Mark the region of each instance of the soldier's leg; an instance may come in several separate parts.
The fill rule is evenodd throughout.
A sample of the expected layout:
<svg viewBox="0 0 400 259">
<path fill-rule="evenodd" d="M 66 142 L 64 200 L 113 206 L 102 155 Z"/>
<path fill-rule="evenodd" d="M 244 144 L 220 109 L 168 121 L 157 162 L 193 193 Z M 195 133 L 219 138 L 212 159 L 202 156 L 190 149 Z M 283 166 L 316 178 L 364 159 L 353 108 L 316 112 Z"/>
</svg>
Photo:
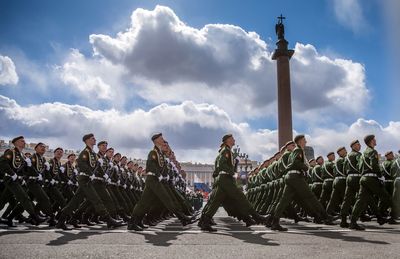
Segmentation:
<svg viewBox="0 0 400 259">
<path fill-rule="evenodd" d="M 352 211 L 351 220 L 353 223 L 357 221 L 362 213 L 365 211 L 368 205 L 369 201 L 373 199 L 373 194 L 369 189 L 365 182 L 366 181 L 365 177 L 362 177 L 360 181 L 360 187 L 358 195 Z"/>
<path fill-rule="evenodd" d="M 340 213 L 342 217 L 347 217 L 349 214 L 350 216 L 351 208 L 354 204 L 356 199 L 356 196 L 360 188 L 359 183 L 359 177 L 356 178 L 348 179 L 347 182 L 344 199 L 342 204 Z"/>
<path fill-rule="evenodd" d="M 332 215 L 333 213 L 337 212 L 339 206 L 342 202 L 344 197 L 345 187 L 345 180 L 335 180 L 335 185 L 334 183 L 333 189 L 330 200 L 326 209 L 327 213 Z"/>
<path fill-rule="evenodd" d="M 36 200 L 39 207 L 45 214 L 49 216 L 53 216 L 54 213 L 52 207 L 51 203 L 49 198 L 45 192 L 39 184 L 35 182 L 31 183 L 28 183 L 28 186 L 29 190 L 33 195 Z"/>
<path fill-rule="evenodd" d="M 6 184 L 6 188 L 13 194 L 16 199 L 30 215 L 36 215 L 34 208 L 34 204 L 33 203 L 30 199 L 28 195 L 22 187 L 18 182 L 14 181 L 15 182 L 10 182 Z"/>
<path fill-rule="evenodd" d="M 94 183 L 95 189 L 100 198 L 107 209 L 112 215 L 115 215 L 117 210 L 115 205 L 109 193 L 104 184 L 104 183 Z"/>
</svg>

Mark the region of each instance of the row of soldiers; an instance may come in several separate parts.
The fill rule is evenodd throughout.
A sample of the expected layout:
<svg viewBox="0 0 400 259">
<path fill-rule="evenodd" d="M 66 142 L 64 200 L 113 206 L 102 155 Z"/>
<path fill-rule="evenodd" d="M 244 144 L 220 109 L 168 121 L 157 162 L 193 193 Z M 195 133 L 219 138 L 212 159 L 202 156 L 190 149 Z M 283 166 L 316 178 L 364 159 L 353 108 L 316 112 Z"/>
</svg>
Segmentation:
<svg viewBox="0 0 400 259">
<path fill-rule="evenodd" d="M 395 224 L 400 212 L 400 157 L 396 159 L 392 151 L 385 154 L 386 160 L 380 165 L 378 153 L 375 148 L 376 140 L 374 135 L 367 135 L 364 139 L 366 150 L 361 154 L 361 144 L 357 139 L 350 143 L 350 152 L 344 147 L 337 148 L 338 157 L 335 162 L 335 152 L 328 152 L 326 162 L 321 155 L 314 159 L 307 160 L 303 151 L 306 141 L 304 135 L 296 136 L 294 141 L 289 142 L 277 153 L 271 158 L 263 162 L 250 176 L 247 187 L 247 197 L 258 212 L 264 215 L 269 215 L 267 226 L 274 230 L 287 230 L 279 225 L 279 218 L 284 215 L 297 221 L 301 220 L 303 216 L 312 215 L 316 223 L 332 224 L 332 220 L 336 216 L 341 218 L 340 227 L 358 230 L 365 229 L 356 223 L 358 219 L 367 220 L 366 211 L 376 216 L 378 223 L 382 225 L 386 223 Z M 350 216 L 350 225 L 346 220 Z"/>
<path fill-rule="evenodd" d="M 36 225 L 48 220 L 48 224 L 68 231 L 67 222 L 77 228 L 82 224 L 91 225 L 98 223 L 106 222 L 109 228 L 121 226 L 130 221 L 132 212 L 141 199 L 146 187 L 144 177 L 145 170 L 136 163 L 127 159 L 119 153 L 114 153 L 114 149 L 108 147 L 107 141 L 102 141 L 97 144 L 98 153 L 93 152 L 93 148 L 96 144 L 96 140 L 93 134 L 87 134 L 82 139 L 86 146 L 77 159 L 75 154 L 69 154 L 65 164 L 61 164 L 63 149 L 58 147 L 54 151 L 54 157 L 48 161 L 44 158 L 46 147 L 43 143 L 38 143 L 35 147 L 35 153 L 25 155 L 22 151 L 26 144 L 23 136 L 16 137 L 12 141 L 14 148 L 7 150 L 0 158 L 0 210 L 9 204 L 2 216 L 3 222 L 10 226 L 14 226 L 13 219 L 29 222 Z M 165 178 L 159 180 L 164 182 L 180 196 L 180 202 L 188 206 L 188 214 L 193 213 L 185 198 L 186 183 L 183 177 L 184 173 L 167 143 L 164 142 L 165 152 L 169 158 L 165 172 Z M 146 214 L 145 223 L 152 225 L 168 217 L 171 213 L 158 208 L 153 208 Z M 137 230 L 145 228 L 141 221 L 133 228 Z M 29 218 L 24 218 L 23 214 L 24 210 L 29 214 Z"/>
</svg>

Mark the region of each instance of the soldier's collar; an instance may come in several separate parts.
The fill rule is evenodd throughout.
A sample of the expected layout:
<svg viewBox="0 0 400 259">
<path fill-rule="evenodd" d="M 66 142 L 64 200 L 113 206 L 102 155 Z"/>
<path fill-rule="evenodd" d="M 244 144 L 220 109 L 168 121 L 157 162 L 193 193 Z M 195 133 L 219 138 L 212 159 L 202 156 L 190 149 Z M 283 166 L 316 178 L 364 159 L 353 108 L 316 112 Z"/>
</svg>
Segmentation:
<svg viewBox="0 0 400 259">
<path fill-rule="evenodd" d="M 90 150 L 90 151 L 94 150 L 92 148 L 87 145 L 86 144 L 86 148 Z"/>
</svg>

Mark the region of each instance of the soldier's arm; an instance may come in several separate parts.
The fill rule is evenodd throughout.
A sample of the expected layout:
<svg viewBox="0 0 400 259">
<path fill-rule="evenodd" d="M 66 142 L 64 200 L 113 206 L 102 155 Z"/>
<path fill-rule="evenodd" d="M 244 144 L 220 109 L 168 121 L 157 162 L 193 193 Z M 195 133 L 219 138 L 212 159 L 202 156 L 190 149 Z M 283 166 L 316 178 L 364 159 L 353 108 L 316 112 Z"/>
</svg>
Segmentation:
<svg viewBox="0 0 400 259">
<path fill-rule="evenodd" d="M 8 151 L 4 153 L 4 155 L 0 157 L 0 175 L 2 179 L 4 176 L 4 174 L 13 175 L 14 173 L 13 169 L 11 168 L 10 163 L 12 163 L 12 160 L 13 154 L 11 150 L 8 150 Z"/>
<path fill-rule="evenodd" d="M 304 160 L 303 153 L 301 150 L 302 149 L 295 149 L 290 155 L 288 161 L 288 170 L 301 170 L 305 171 L 309 169 L 308 168 L 307 165 L 304 164 Z"/>
<path fill-rule="evenodd" d="M 149 152 L 148 157 L 146 164 L 146 166 L 147 172 L 151 172 L 158 175 L 161 174 L 158 164 L 158 158 L 156 153 L 157 152 L 153 150 Z"/>
<path fill-rule="evenodd" d="M 371 154 L 370 159 L 370 163 L 373 171 L 379 173 L 381 172 L 379 164 L 378 155 L 377 151 L 375 149 Z"/>
<path fill-rule="evenodd" d="M 80 172 L 83 172 L 87 174 L 91 174 L 92 169 L 91 168 L 89 164 L 89 155 L 90 155 L 88 151 L 87 150 L 83 150 L 79 155 L 79 156 L 77 160 L 77 167 L 78 167 Z"/>
</svg>

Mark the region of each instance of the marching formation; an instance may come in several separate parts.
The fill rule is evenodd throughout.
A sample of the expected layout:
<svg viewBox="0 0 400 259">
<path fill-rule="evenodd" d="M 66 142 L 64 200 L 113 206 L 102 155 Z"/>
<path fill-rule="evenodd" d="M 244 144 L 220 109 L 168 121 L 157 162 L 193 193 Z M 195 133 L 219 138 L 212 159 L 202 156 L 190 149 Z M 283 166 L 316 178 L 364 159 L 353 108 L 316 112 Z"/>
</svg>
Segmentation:
<svg viewBox="0 0 400 259">
<path fill-rule="evenodd" d="M 266 160 L 249 175 L 246 193 L 236 186 L 235 176 L 238 160 L 232 150 L 236 139 L 230 134 L 223 136 L 214 169 L 214 184 L 207 203 L 198 218 L 202 204 L 201 194 L 187 194 L 186 189 L 185 174 L 167 141 L 159 133 L 152 136 L 153 148 L 148 155 L 145 169 L 118 153 L 104 141 L 97 143 L 98 152 L 93 151 L 97 141 L 92 133 L 82 137 L 85 147 L 78 156 L 69 153 L 66 164 L 60 164 L 64 153 L 62 148 L 55 148 L 53 158 L 48 161 L 44 158 L 46 147 L 42 142 L 36 145 L 34 154 L 24 154 L 25 141 L 22 135 L 11 140 L 15 148 L 6 150 L 0 158 L 0 210 L 5 209 L 1 221 L 10 227 L 14 227 L 14 220 L 38 225 L 46 221 L 49 225 L 65 230 L 69 230 L 68 224 L 78 229 L 82 225 L 107 224 L 108 229 L 127 225 L 128 230 L 140 231 L 175 216 L 183 226 L 199 221 L 198 226 L 205 231 L 215 231 L 213 217 L 221 205 L 229 215 L 245 222 L 247 226 L 262 224 L 274 230 L 281 231 L 288 230 L 280 225 L 280 218 L 285 217 L 300 221 L 309 221 L 309 217 L 313 218 L 314 223 L 332 225 L 336 219 L 341 219 L 340 227 L 358 230 L 365 229 L 357 223 L 359 219 L 366 221 L 375 216 L 380 226 L 386 223 L 395 224 L 400 214 L 400 155 L 396 159 L 393 152 L 387 152 L 385 161 L 380 163 L 374 134 L 364 137 L 365 149 L 361 154 L 361 143 L 357 140 L 350 143 L 350 153 L 344 146 L 337 149 L 337 160 L 334 152 L 328 153 L 326 162 L 322 156 L 308 160 L 303 152 L 307 142 L 304 135 L 298 135 L 271 158 Z M 30 215 L 27 219 L 23 214 L 25 211 Z"/>
<path fill-rule="evenodd" d="M 42 143 L 37 144 L 33 155 L 27 156 L 22 152 L 25 146 L 24 136 L 15 137 L 12 141 L 14 148 L 6 150 L 0 158 L 0 211 L 8 204 L 2 216 L 2 222 L 10 227 L 14 226 L 14 220 L 38 225 L 46 221 L 49 225 L 65 230 L 69 230 L 67 223 L 75 228 L 81 228 L 80 224 L 90 225 L 106 223 L 108 228 L 114 228 L 127 224 L 130 230 L 142 231 L 148 225 L 152 226 L 174 215 L 179 218 L 183 225 L 193 223 L 196 217 L 191 205 L 186 198 L 186 184 L 184 178 L 185 174 L 167 142 L 163 139 L 161 134 L 157 134 L 152 137 L 154 148 L 149 154 L 146 166 L 146 171 L 136 163 L 117 153 L 110 147 L 106 141 L 101 141 L 97 144 L 98 154 L 93 151 L 96 141 L 94 134 L 86 134 L 82 139 L 86 146 L 77 158 L 75 154 L 68 154 L 68 160 L 65 164 L 61 164 L 61 159 L 64 151 L 61 147 L 54 150 L 54 157 L 48 161 L 43 157 L 46 151 L 46 146 Z M 28 218 L 23 216 L 24 210 L 29 214 Z"/>
<path fill-rule="evenodd" d="M 351 150 L 348 154 L 346 147 L 339 147 L 336 152 L 339 157 L 335 160 L 335 152 L 328 152 L 326 162 L 321 155 L 314 159 L 307 160 L 304 153 L 306 141 L 305 136 L 301 135 L 284 145 L 281 150 L 255 170 L 249 179 L 247 194 L 248 198 L 258 213 L 268 215 L 268 221 L 267 226 L 274 230 L 283 231 L 288 230 L 279 224 L 280 218 L 284 216 L 293 219 L 297 222 L 301 220 L 309 221 L 307 216 L 312 216 L 315 223 L 333 224 L 333 219 L 341 218 L 340 227 L 358 230 L 365 230 L 356 222 L 360 219 L 364 221 L 370 221 L 372 216 L 376 217 L 379 224 L 397 224 L 396 220 L 400 214 L 400 155 L 396 160 L 392 151 L 385 154 L 386 160 L 380 165 L 378 153 L 375 149 L 376 143 L 375 135 L 367 135 L 364 139 L 366 149 L 361 153 L 361 143 L 357 140 L 352 141 L 350 145 Z M 349 216 L 350 224 L 346 221 Z"/>
</svg>

